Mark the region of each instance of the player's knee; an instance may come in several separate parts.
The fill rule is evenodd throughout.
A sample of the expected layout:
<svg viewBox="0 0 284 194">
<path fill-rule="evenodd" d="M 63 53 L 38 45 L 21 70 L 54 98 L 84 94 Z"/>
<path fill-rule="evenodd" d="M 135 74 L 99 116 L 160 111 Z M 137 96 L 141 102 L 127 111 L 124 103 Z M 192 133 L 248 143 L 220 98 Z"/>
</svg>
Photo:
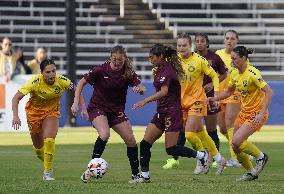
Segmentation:
<svg viewBox="0 0 284 194">
<path fill-rule="evenodd" d="M 168 148 L 166 148 L 166 150 L 167 154 L 172 156 L 176 155 L 176 145 L 175 145 L 173 146 L 172 146 Z"/>
<path fill-rule="evenodd" d="M 110 136 L 110 133 L 103 133 L 99 135 L 102 140 L 106 142 L 107 142 Z"/>
</svg>

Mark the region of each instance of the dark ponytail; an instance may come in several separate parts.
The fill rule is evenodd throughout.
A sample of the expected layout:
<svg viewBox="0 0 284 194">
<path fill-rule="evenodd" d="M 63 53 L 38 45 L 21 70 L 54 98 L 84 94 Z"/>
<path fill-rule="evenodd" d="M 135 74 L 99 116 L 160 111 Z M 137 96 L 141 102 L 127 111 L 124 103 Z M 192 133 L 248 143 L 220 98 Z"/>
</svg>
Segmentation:
<svg viewBox="0 0 284 194">
<path fill-rule="evenodd" d="M 234 48 L 233 51 L 234 52 L 236 53 L 241 57 L 245 56 L 244 57 L 248 58 L 248 55 L 253 53 L 254 51 L 255 50 L 251 48 L 247 48 L 244 46 L 238 46 Z"/>
</svg>

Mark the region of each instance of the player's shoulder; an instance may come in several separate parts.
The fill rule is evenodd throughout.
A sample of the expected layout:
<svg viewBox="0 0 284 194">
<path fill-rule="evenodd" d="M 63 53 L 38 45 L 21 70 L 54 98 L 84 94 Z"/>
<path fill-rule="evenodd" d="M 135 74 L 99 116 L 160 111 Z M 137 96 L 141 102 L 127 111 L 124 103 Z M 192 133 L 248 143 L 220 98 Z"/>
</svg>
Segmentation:
<svg viewBox="0 0 284 194">
<path fill-rule="evenodd" d="M 248 68 L 248 72 L 247 70 L 248 74 L 250 74 L 252 76 L 257 76 L 261 74 L 260 72 L 256 67 L 249 65 Z"/>
<path fill-rule="evenodd" d="M 40 83 L 43 78 L 42 74 L 37 74 L 33 76 L 29 81 L 32 85 L 35 85 Z"/>
<path fill-rule="evenodd" d="M 195 60 L 199 60 L 199 61 L 208 63 L 207 59 L 197 53 L 193 52 L 193 54 L 192 54 Z"/>
</svg>

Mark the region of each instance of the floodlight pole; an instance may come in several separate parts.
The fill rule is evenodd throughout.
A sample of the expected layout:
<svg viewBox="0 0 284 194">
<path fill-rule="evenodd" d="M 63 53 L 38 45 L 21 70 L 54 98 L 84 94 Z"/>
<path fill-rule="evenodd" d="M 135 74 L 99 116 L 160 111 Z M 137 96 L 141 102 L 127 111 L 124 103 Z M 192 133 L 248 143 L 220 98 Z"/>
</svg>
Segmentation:
<svg viewBox="0 0 284 194">
<path fill-rule="evenodd" d="M 76 9 L 75 0 L 65 0 L 66 12 L 66 59 L 67 73 L 67 77 L 74 83 L 76 83 Z M 67 107 L 67 121 L 66 125 L 69 126 L 76 126 L 76 117 L 73 116 L 70 110 L 71 106 L 72 106 L 74 97 L 73 93 L 69 92 L 68 91 L 66 97 Z"/>
</svg>

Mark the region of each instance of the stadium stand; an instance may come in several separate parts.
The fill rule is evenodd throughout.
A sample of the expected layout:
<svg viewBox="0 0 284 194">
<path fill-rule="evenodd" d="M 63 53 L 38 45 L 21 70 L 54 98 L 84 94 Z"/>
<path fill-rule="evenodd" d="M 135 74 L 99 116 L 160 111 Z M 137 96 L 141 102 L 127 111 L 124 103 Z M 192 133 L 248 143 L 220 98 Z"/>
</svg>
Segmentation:
<svg viewBox="0 0 284 194">
<path fill-rule="evenodd" d="M 149 47 L 156 43 L 162 43 L 174 46 L 174 37 L 180 32 L 187 32 L 191 34 L 198 32 L 208 33 L 210 37 L 212 50 L 222 48 L 223 34 L 227 29 L 236 29 L 240 34 L 240 43 L 256 49 L 255 53 L 251 57 L 252 64 L 264 71 L 264 75 L 271 79 L 281 79 L 283 74 L 284 28 L 284 1 L 280 0 L 213 0 L 125 0 L 125 18 L 119 18 L 119 0 L 76 0 L 77 46 L 77 73 L 79 77 L 89 69 L 91 65 L 101 64 L 109 55 L 110 48 L 117 44 L 124 44 L 138 72 L 143 80 L 151 79 L 151 65 L 148 61 L 148 55 Z M 65 50 L 65 0 L 0 0 L 0 37 L 9 36 L 15 45 L 23 46 L 27 60 L 32 58 L 37 47 L 45 45 L 48 49 L 48 55 L 55 59 L 61 72 L 66 73 Z"/>
<path fill-rule="evenodd" d="M 255 53 L 250 58 L 254 66 L 264 71 L 263 74 L 270 79 L 279 79 L 283 74 L 283 67 L 284 63 L 283 58 L 283 53 L 284 49 L 283 38 L 284 33 L 283 28 L 284 10 L 283 12 L 284 1 L 280 0 L 273 0 L 269 1 L 263 0 L 232 0 L 228 1 L 222 0 L 177 0 L 173 1 L 167 0 L 144 0 L 144 2 L 148 4 L 153 13 L 156 13 L 159 20 L 165 23 L 165 27 L 173 31 L 174 38 L 180 32 L 187 32 L 191 34 L 198 32 L 208 33 L 210 35 L 211 47 L 213 50 L 222 48 L 223 33 L 228 29 L 233 29 L 240 33 L 240 43 L 255 49 Z"/>
</svg>

